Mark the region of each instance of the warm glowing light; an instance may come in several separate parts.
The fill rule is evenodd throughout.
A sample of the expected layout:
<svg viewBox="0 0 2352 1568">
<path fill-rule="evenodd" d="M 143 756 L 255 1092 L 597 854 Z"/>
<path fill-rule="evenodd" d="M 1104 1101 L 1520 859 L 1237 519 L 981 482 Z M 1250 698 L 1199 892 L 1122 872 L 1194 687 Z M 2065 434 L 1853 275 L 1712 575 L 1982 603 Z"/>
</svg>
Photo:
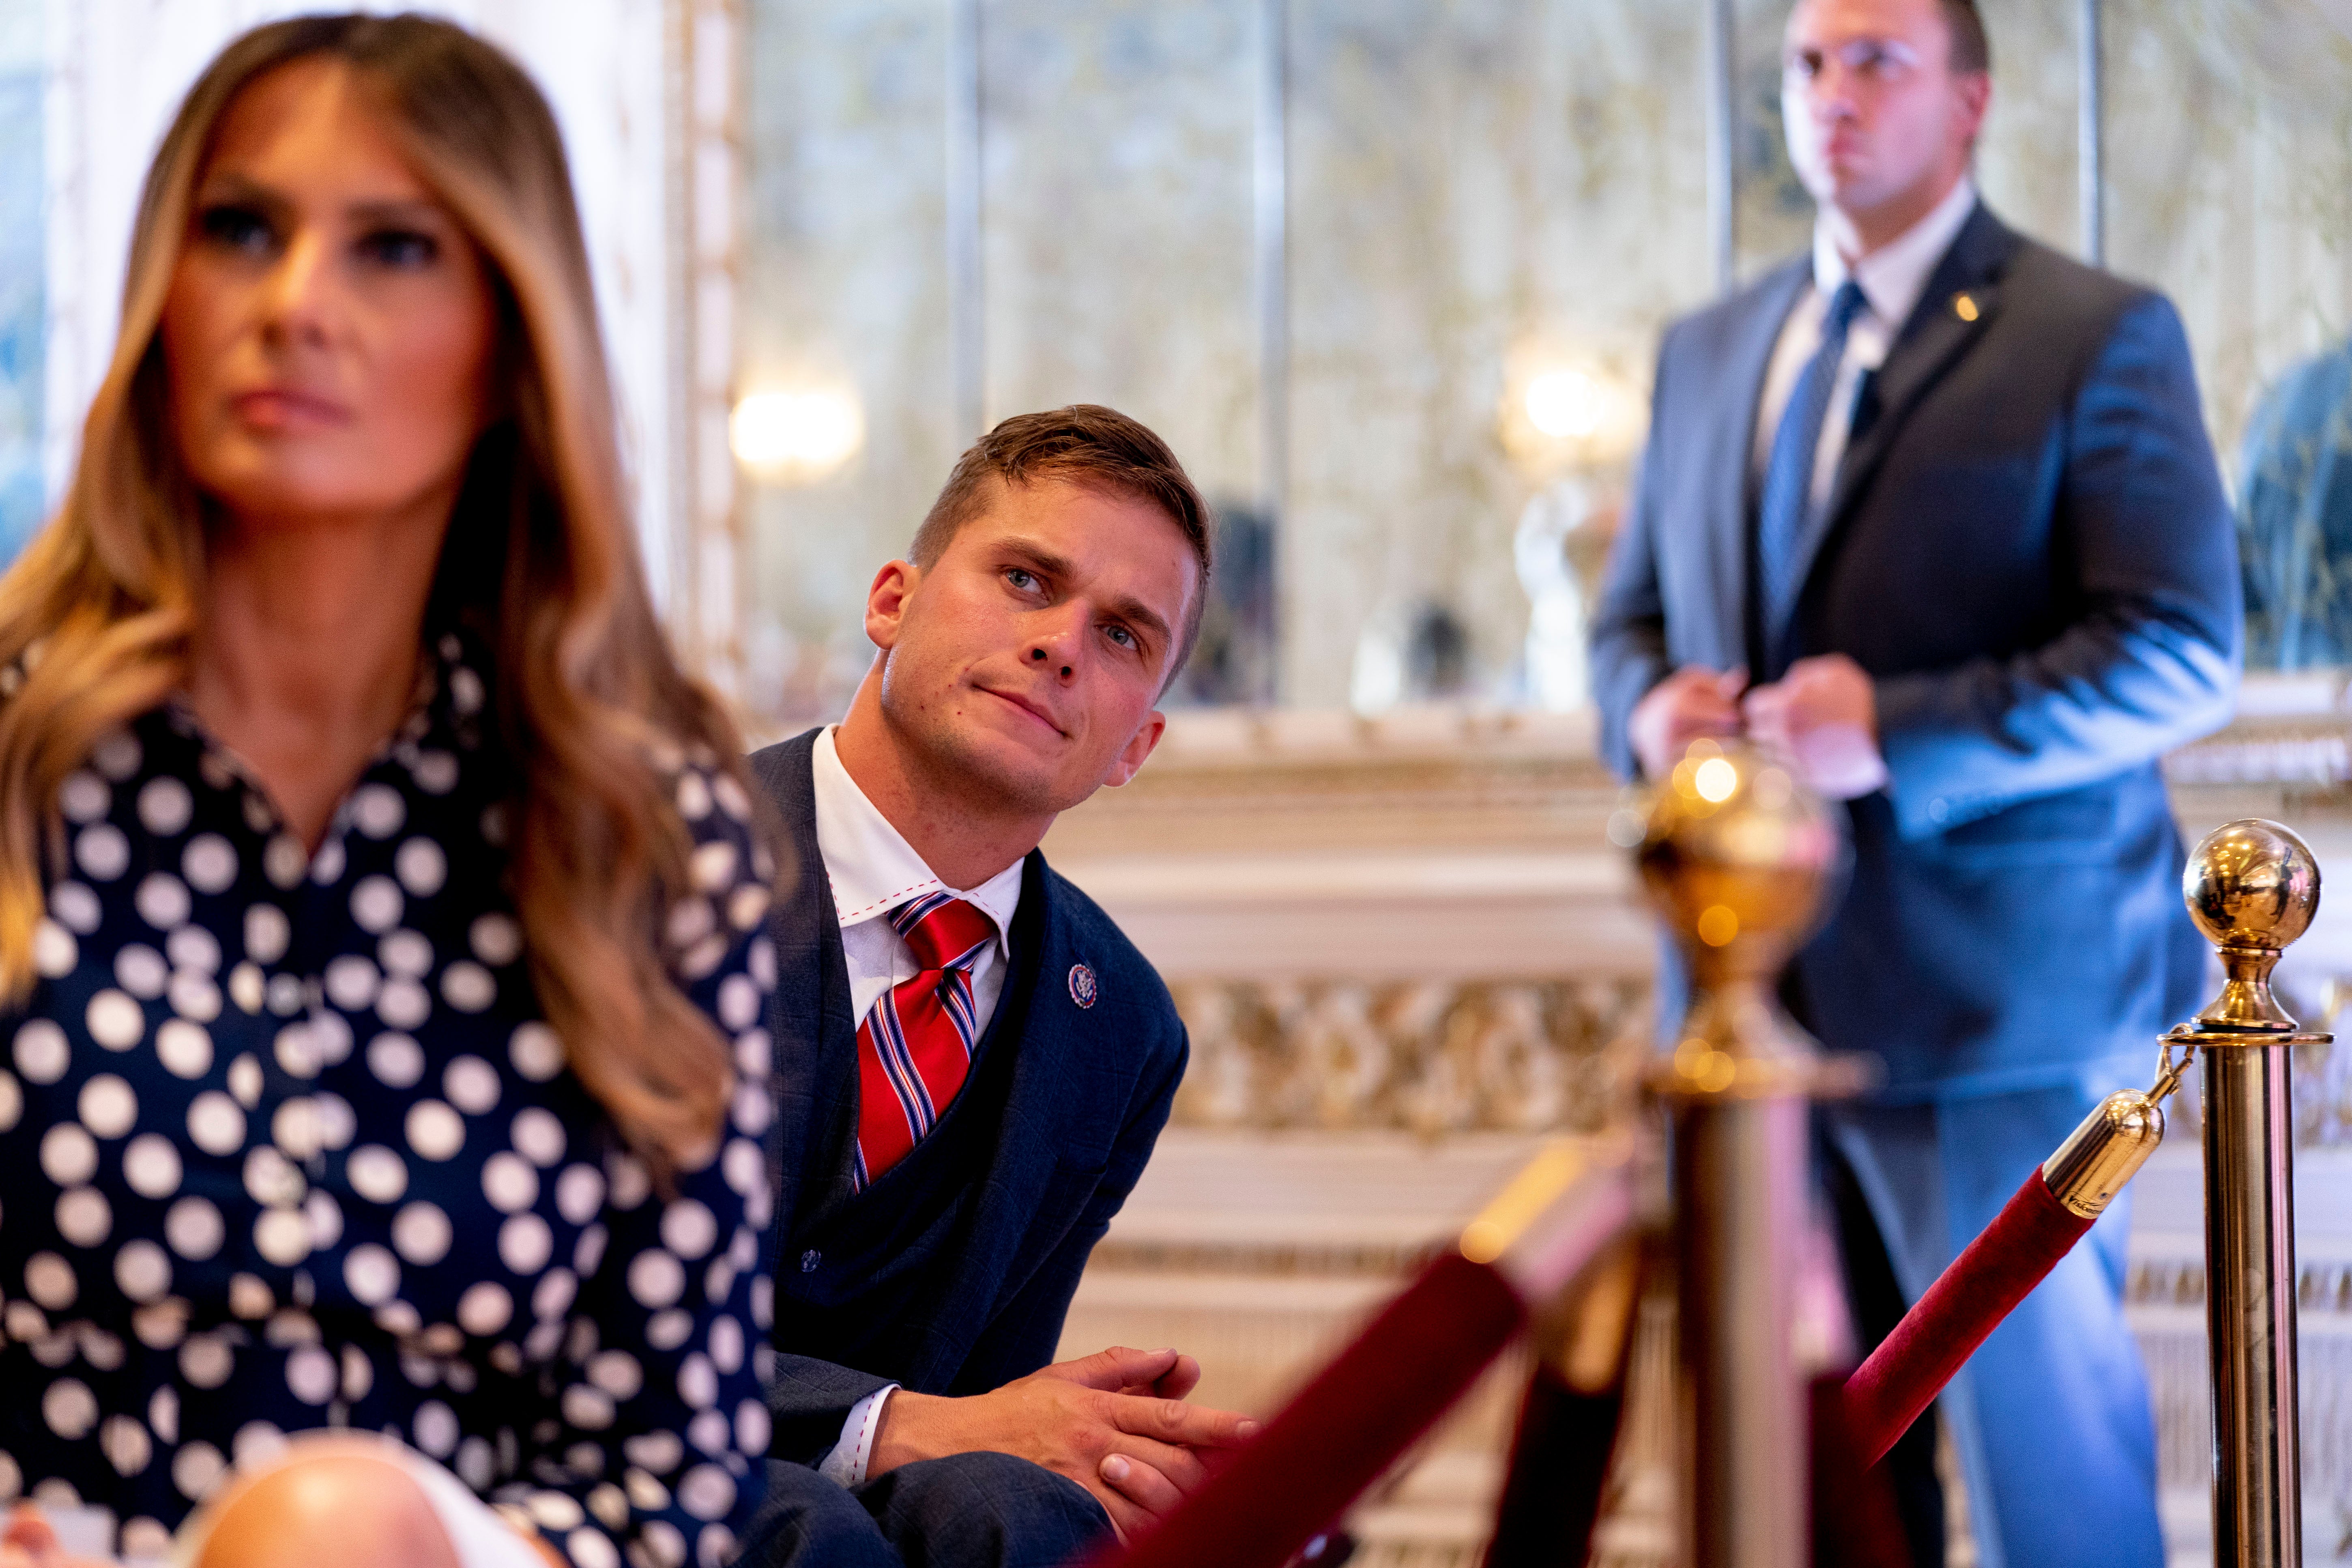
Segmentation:
<svg viewBox="0 0 2352 1568">
<path fill-rule="evenodd" d="M 1592 437 L 1601 427 L 1609 414 L 1608 392 L 1595 377 L 1580 370 L 1569 369 L 1550 372 L 1536 376 L 1528 385 L 1524 398 L 1528 420 L 1542 434 L 1554 438 L 1583 438 Z"/>
<path fill-rule="evenodd" d="M 1727 946 L 1739 932 L 1739 921 L 1735 911 L 1726 906 L 1718 904 L 1710 906 L 1701 912 L 1696 923 L 1696 933 L 1704 942 L 1712 947 Z"/>
<path fill-rule="evenodd" d="M 1738 773 L 1736 766 L 1727 759 L 1718 756 L 1701 763 L 1696 770 L 1694 780 L 1695 786 L 1701 798 L 1718 805 L 1729 799 L 1738 787 Z"/>
<path fill-rule="evenodd" d="M 753 468 L 823 471 L 836 468 L 859 450 L 865 434 L 862 410 L 854 395 L 837 390 L 753 393 L 736 403 L 730 420 L 730 446 L 738 460 Z"/>
</svg>

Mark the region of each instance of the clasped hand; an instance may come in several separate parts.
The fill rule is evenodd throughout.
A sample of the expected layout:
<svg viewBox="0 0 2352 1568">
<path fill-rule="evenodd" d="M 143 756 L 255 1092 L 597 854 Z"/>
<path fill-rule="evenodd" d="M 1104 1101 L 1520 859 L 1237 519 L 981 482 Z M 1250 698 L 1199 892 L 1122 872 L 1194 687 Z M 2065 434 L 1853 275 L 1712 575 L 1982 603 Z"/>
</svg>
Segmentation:
<svg viewBox="0 0 2352 1568">
<path fill-rule="evenodd" d="M 1750 688 L 1744 668 L 1719 672 L 1687 665 L 1657 684 L 1637 704 L 1629 721 L 1629 737 L 1646 777 L 1664 779 L 1695 739 L 1743 737 L 1814 791 L 1832 799 L 1853 799 L 1885 786 L 1888 774 L 1877 737 L 1874 689 L 1870 678 L 1853 659 L 1840 653 L 1798 659 L 1775 684 Z"/>
<path fill-rule="evenodd" d="M 913 1461 L 966 1452 L 995 1451 L 1025 1458 L 1080 1484 L 1102 1504 L 1121 1538 L 1170 1511 L 1207 1478 L 1200 1451 L 1234 1447 L 1255 1435 L 1260 1424 L 1237 1414 L 1189 1405 L 1183 1401 L 1202 1376 L 1198 1361 L 1171 1350 L 1140 1351 L 1115 1347 L 1078 1360 L 1055 1363 L 983 1395 L 950 1398 L 896 1391 L 887 1401 L 867 1469 L 872 1477 Z"/>
</svg>

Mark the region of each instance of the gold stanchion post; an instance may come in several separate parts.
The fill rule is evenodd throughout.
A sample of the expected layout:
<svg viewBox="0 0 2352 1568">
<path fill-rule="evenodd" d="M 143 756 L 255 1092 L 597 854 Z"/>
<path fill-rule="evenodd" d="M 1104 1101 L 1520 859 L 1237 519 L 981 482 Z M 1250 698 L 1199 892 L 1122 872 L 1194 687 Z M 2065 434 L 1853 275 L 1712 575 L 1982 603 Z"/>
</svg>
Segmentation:
<svg viewBox="0 0 2352 1568">
<path fill-rule="evenodd" d="M 1807 1210 L 1807 1099 L 1851 1090 L 1858 1078 L 1848 1063 L 1825 1060 L 1780 1006 L 1773 985 L 1790 953 L 1812 927 L 1823 889 L 1843 850 L 1825 811 L 1781 770 L 1744 749 L 1699 742 L 1654 794 L 1636 857 L 1644 884 L 1686 957 L 1694 990 L 1678 1044 L 1654 1080 L 1673 1116 L 1673 1182 L 1685 1410 L 1685 1559 L 1696 1568 L 1801 1568 L 1809 1563 L 1807 1398 L 1792 1350 L 1795 1279 Z"/>
<path fill-rule="evenodd" d="M 2218 950 L 2226 978 L 2221 995 L 2166 1039 L 2197 1049 L 2202 1090 L 2207 1253 L 2207 1296 L 2215 1429 L 2214 1560 L 2227 1568 L 2299 1568 L 2301 1561 L 2296 1372 L 2296 1315 L 2290 1079 L 2293 1046 L 2330 1041 L 2332 1036 L 2303 1032 L 2273 995 L 2269 978 L 2284 950 L 2305 931 L 2319 904 L 2320 871 L 2307 846 L 2277 823 L 2246 819 L 2218 829 L 2197 846 L 2184 875 L 2184 895 L 2195 923 Z"/>
</svg>

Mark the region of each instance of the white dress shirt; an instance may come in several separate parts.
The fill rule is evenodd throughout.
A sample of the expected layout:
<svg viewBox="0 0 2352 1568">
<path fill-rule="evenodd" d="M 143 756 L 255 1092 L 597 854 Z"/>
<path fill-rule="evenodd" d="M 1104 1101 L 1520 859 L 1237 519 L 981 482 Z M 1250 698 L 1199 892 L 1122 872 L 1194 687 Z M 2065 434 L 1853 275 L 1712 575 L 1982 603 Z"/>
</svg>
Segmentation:
<svg viewBox="0 0 2352 1568">
<path fill-rule="evenodd" d="M 1857 395 L 1864 375 L 1878 369 L 1978 200 L 1972 180 L 1965 174 L 1941 202 L 1904 234 L 1849 268 L 1832 239 L 1826 221 L 1817 221 L 1813 243 L 1813 284 L 1789 313 L 1766 371 L 1751 455 L 1752 471 L 1760 486 L 1786 405 L 1799 376 L 1819 348 L 1829 300 L 1850 277 L 1859 285 L 1866 302 L 1851 323 L 1815 456 L 1810 500 L 1813 507 L 1827 505 L 1848 440 Z"/>
<path fill-rule="evenodd" d="M 816 837 L 836 908 L 850 984 L 852 1016 L 861 1022 L 884 993 L 919 972 L 917 957 L 887 917 L 893 909 L 929 892 L 947 891 L 971 901 L 995 922 L 998 939 L 977 958 L 970 969 L 978 1029 L 985 1031 L 1001 994 L 1009 964 L 1009 931 L 1021 894 L 1024 863 L 1020 858 L 977 888 L 963 891 L 947 888 L 851 778 L 840 761 L 830 727 L 814 743 L 813 764 Z"/>
<path fill-rule="evenodd" d="M 887 916 L 898 906 L 929 892 L 947 891 L 971 901 L 995 922 L 997 940 L 970 967 L 978 1031 L 985 1032 L 1000 999 L 1010 964 L 1009 931 L 1022 892 L 1024 860 L 1019 858 L 972 890 L 949 889 L 848 774 L 838 756 L 832 727 L 819 734 L 813 749 L 813 786 L 816 838 L 840 924 L 854 1017 L 861 1023 L 883 994 L 919 973 L 920 963 Z M 848 1414 L 839 1441 L 819 1466 L 820 1473 L 848 1488 L 866 1480 L 873 1443 L 892 1384 L 858 1402 Z"/>
</svg>

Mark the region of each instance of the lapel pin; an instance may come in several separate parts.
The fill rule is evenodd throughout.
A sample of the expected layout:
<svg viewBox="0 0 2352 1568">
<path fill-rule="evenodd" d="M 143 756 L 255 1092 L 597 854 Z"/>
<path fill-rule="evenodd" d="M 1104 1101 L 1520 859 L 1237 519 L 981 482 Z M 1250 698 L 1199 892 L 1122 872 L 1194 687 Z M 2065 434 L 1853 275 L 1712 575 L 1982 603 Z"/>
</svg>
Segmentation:
<svg viewBox="0 0 2352 1568">
<path fill-rule="evenodd" d="M 1955 295 L 1952 303 L 1953 311 L 1963 322 L 1974 322 L 1979 318 L 1980 312 L 1978 304 L 1970 293 L 1963 291 Z"/>
<path fill-rule="evenodd" d="M 1098 986 L 1095 972 L 1085 963 L 1077 963 L 1070 969 L 1067 979 L 1068 990 L 1073 1001 L 1082 1009 L 1091 1008 L 1097 999 Z"/>
</svg>

